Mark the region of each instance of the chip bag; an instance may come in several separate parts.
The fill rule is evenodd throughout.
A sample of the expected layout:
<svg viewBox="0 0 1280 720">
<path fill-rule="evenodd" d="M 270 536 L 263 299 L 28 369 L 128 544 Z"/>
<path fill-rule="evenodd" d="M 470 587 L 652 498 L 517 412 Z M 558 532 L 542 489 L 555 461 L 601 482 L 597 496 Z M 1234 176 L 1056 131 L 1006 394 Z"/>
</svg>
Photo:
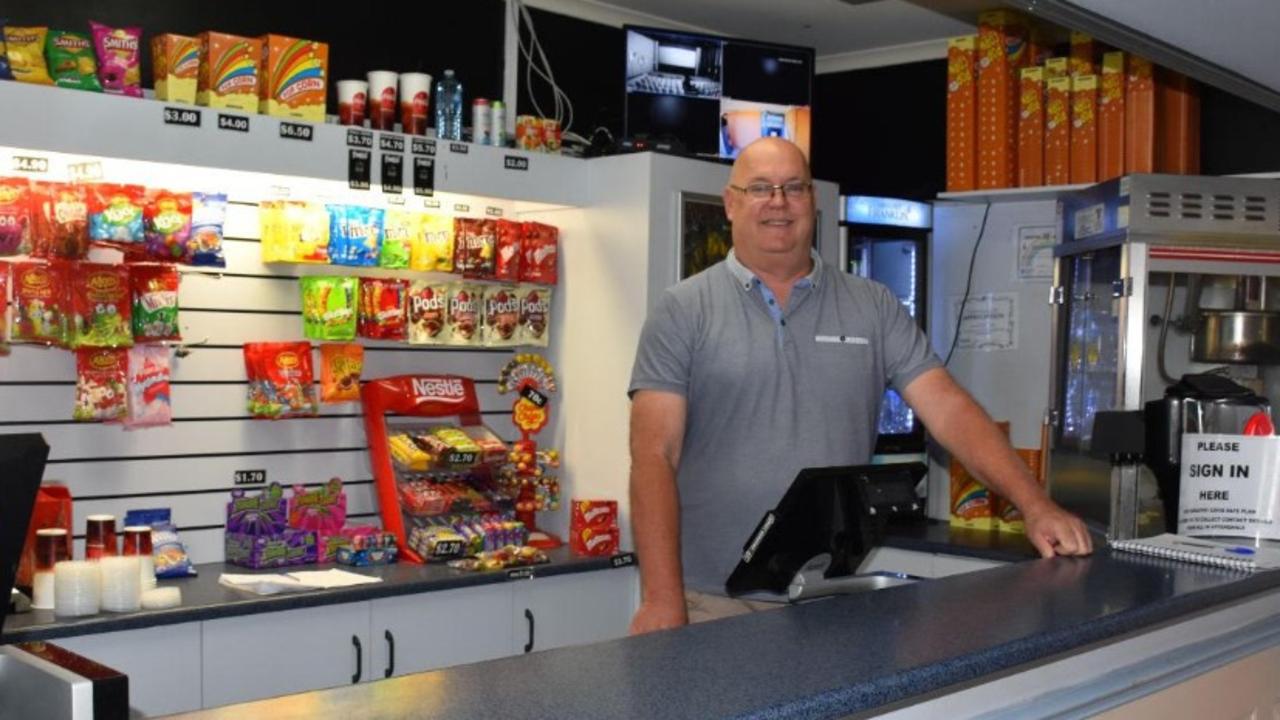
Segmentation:
<svg viewBox="0 0 1280 720">
<path fill-rule="evenodd" d="M 490 219 L 456 218 L 455 223 L 454 271 L 469 277 L 480 278 L 490 278 L 494 276 L 496 244 L 496 224 Z"/>
<path fill-rule="evenodd" d="M 372 339 L 395 340 L 405 340 L 407 335 L 406 300 L 410 283 L 406 280 L 392 279 L 360 278 L 359 332 L 360 336 Z"/>
<path fill-rule="evenodd" d="M 0 178 L 0 256 L 23 255 L 32 253 L 31 195 L 29 181 L 24 178 Z"/>
<path fill-rule="evenodd" d="M 132 326 L 134 341 L 139 343 L 173 341 L 181 340 L 178 312 L 179 273 L 174 266 L 165 264 L 147 265 L 130 265 L 130 282 L 132 289 Z"/>
<path fill-rule="evenodd" d="M 523 226 L 522 249 L 523 256 L 520 266 L 520 280 L 524 282 L 552 285 L 557 284 L 558 229 L 554 226 L 533 222 L 524 222 Z"/>
<path fill-rule="evenodd" d="M 127 414 L 127 364 L 128 350 L 121 348 L 95 348 L 76 351 L 77 386 L 73 420 L 85 422 L 115 422 L 123 420 Z"/>
<path fill-rule="evenodd" d="M 320 399 L 322 403 L 330 404 L 360 401 L 360 379 L 363 367 L 363 357 L 364 349 L 361 345 L 352 343 L 327 343 L 320 346 L 321 358 L 321 380 Z"/>
<path fill-rule="evenodd" d="M 329 205 L 330 222 L 329 245 L 328 250 L 330 262 L 334 264 L 353 266 L 374 266 L 378 265 L 385 211 L 381 209 L 348 205 Z"/>
<path fill-rule="evenodd" d="M 6 26 L 4 30 L 5 47 L 9 68 L 13 78 L 19 81 L 53 86 L 54 82 L 48 71 L 44 54 L 48 28 L 41 26 L 24 27 Z"/>
<path fill-rule="evenodd" d="M 103 90 L 108 93 L 121 94 L 133 97 L 142 97 L 140 59 L 141 29 L 137 27 L 115 28 L 91 21 L 90 27 L 98 62 L 98 74 Z"/>
<path fill-rule="evenodd" d="M 133 345 L 132 318 L 132 296 L 128 266 L 82 262 L 72 265 L 71 282 L 72 314 L 71 323 L 70 346 L 74 348 L 102 348 L 127 347 Z"/>
<path fill-rule="evenodd" d="M 352 340 L 357 336 L 357 305 L 358 279 L 354 277 L 339 277 L 307 276 L 300 280 L 304 335 L 308 338 L 318 340 Z"/>
<path fill-rule="evenodd" d="M 68 289 L 66 283 L 68 269 L 65 263 L 21 262 L 12 264 L 12 278 L 13 310 L 10 338 L 15 341 L 41 342 L 64 346 L 67 341 L 67 323 Z"/>
<path fill-rule="evenodd" d="M 273 419 L 316 415 L 318 409 L 315 397 L 310 342 L 272 342 L 268 343 L 245 343 L 244 356 L 248 381 L 248 410 L 255 417 Z"/>
<path fill-rule="evenodd" d="M 175 193 L 165 190 L 152 189 L 148 191 L 145 212 L 145 255 L 151 259 L 168 262 L 179 262 L 183 260 L 186 253 L 192 225 L 192 195 L 188 193 Z"/>
<path fill-rule="evenodd" d="M 414 280 L 409 290 L 408 307 L 409 343 L 414 344 L 442 344 L 445 339 L 444 331 L 448 323 L 450 283 L 438 283 L 422 280 Z"/>
<path fill-rule="evenodd" d="M 32 182 L 35 227 L 32 254 L 41 257 L 69 259 L 82 259 L 87 254 L 89 242 L 88 227 L 88 211 L 85 186 L 72 184 L 49 182 Z"/>
<path fill-rule="evenodd" d="M 413 240 L 411 247 L 410 267 L 414 270 L 432 272 L 451 272 L 455 269 L 453 260 L 455 241 L 453 220 L 447 216 L 427 214 L 421 217 L 420 232 Z"/>
<path fill-rule="evenodd" d="M 0 80 L 12 80 L 13 76 L 11 72 L 6 49 L 4 26 L 4 20 L 0 18 Z"/>
<path fill-rule="evenodd" d="M 93 45 L 89 37 L 81 33 L 53 30 L 48 33 L 46 44 L 46 55 L 48 62 L 48 69 L 57 87 L 99 92 L 103 90 L 97 75 L 97 67 Z"/>
<path fill-rule="evenodd" d="M 192 194 L 192 218 L 191 231 L 184 254 L 183 262 L 194 266 L 217 267 L 225 267 L 225 259 L 223 253 L 223 229 L 225 222 L 227 203 L 227 195 L 222 193 L 203 193 L 197 192 Z"/>
<path fill-rule="evenodd" d="M 398 208 L 391 208 L 386 211 L 383 236 L 380 252 L 379 265 L 385 268 L 409 268 L 413 242 L 421 234 L 422 214 Z"/>
<path fill-rule="evenodd" d="M 170 357 L 168 348 L 160 345 L 149 345 L 130 348 L 128 356 L 128 379 L 127 414 L 124 425 L 128 428 L 152 427 L 172 424 L 170 388 Z"/>
<path fill-rule="evenodd" d="M 496 249 L 494 271 L 494 279 L 512 282 L 519 280 L 520 270 L 523 227 L 522 223 L 499 218 L 496 222 Z"/>
<path fill-rule="evenodd" d="M 139 251 L 144 241 L 144 212 L 146 201 L 146 189 L 139 185 L 125 185 L 103 183 L 88 186 L 86 190 L 89 218 L 89 238 L 91 242 L 119 247 L 127 253 Z"/>
</svg>

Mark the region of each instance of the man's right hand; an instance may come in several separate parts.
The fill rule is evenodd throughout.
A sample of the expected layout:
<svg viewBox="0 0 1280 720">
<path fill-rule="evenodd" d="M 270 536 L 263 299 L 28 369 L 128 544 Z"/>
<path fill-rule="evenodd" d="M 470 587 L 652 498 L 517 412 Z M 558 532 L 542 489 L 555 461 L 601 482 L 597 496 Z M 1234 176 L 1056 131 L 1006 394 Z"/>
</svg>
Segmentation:
<svg viewBox="0 0 1280 720">
<path fill-rule="evenodd" d="M 676 601 L 667 601 L 661 602 L 649 601 L 641 603 L 632 620 L 629 631 L 632 636 L 682 626 L 688 624 L 688 615 L 686 606 L 682 598 Z"/>
</svg>

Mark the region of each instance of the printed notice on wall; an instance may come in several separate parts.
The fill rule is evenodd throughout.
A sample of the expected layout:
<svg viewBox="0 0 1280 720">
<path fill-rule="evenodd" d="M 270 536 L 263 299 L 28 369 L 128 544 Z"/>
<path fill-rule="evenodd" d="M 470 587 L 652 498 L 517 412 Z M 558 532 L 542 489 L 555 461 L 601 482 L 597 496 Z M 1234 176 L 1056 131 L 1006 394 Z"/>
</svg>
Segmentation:
<svg viewBox="0 0 1280 720">
<path fill-rule="evenodd" d="M 1280 539 L 1277 521 L 1280 517 L 1280 437 L 1188 433 L 1183 435 L 1178 527 L 1178 533 L 1193 536 L 1214 536 Z"/>
<path fill-rule="evenodd" d="M 1047 282 L 1052 280 L 1054 267 L 1053 248 L 1056 242 L 1056 228 L 1051 226 L 1027 226 L 1017 228 L 1016 233 L 1017 260 L 1016 279 L 1025 282 Z"/>
<path fill-rule="evenodd" d="M 951 298 L 951 317 L 958 318 L 958 339 L 956 343 L 956 350 L 981 351 L 1017 350 L 1017 295 L 1013 293 L 989 293 L 971 296 L 964 304 L 963 317 L 960 317 L 962 298 L 956 297 Z"/>
</svg>

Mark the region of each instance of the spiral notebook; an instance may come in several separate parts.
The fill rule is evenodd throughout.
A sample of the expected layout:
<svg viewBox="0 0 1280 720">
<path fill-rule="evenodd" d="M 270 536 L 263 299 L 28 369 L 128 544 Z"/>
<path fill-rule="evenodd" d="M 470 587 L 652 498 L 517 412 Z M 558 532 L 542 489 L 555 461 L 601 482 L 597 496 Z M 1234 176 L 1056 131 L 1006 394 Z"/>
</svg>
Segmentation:
<svg viewBox="0 0 1280 720">
<path fill-rule="evenodd" d="M 1113 541 L 1109 544 L 1115 550 L 1250 572 L 1280 568 L 1280 550 L 1269 548 L 1181 536 L 1176 534 L 1166 533 L 1156 536 L 1129 540 Z"/>
</svg>

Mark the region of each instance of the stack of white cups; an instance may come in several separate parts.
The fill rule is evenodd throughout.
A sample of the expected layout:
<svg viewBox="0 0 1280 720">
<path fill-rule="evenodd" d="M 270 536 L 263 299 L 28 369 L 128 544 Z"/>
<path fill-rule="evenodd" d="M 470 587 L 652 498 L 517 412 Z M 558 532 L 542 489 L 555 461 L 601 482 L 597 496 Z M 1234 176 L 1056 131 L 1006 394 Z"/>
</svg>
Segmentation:
<svg viewBox="0 0 1280 720">
<path fill-rule="evenodd" d="M 54 570 L 55 581 L 54 586 L 54 610 L 56 615 L 71 617 L 98 614 L 101 591 L 101 574 L 98 562 L 80 561 L 63 561 L 56 564 Z M 136 569 L 134 579 L 138 578 Z"/>
<path fill-rule="evenodd" d="M 97 561 L 101 571 L 101 606 L 103 610 L 114 612 L 130 612 L 139 610 L 141 593 L 141 577 L 140 563 L 137 556 L 106 556 Z"/>
</svg>

